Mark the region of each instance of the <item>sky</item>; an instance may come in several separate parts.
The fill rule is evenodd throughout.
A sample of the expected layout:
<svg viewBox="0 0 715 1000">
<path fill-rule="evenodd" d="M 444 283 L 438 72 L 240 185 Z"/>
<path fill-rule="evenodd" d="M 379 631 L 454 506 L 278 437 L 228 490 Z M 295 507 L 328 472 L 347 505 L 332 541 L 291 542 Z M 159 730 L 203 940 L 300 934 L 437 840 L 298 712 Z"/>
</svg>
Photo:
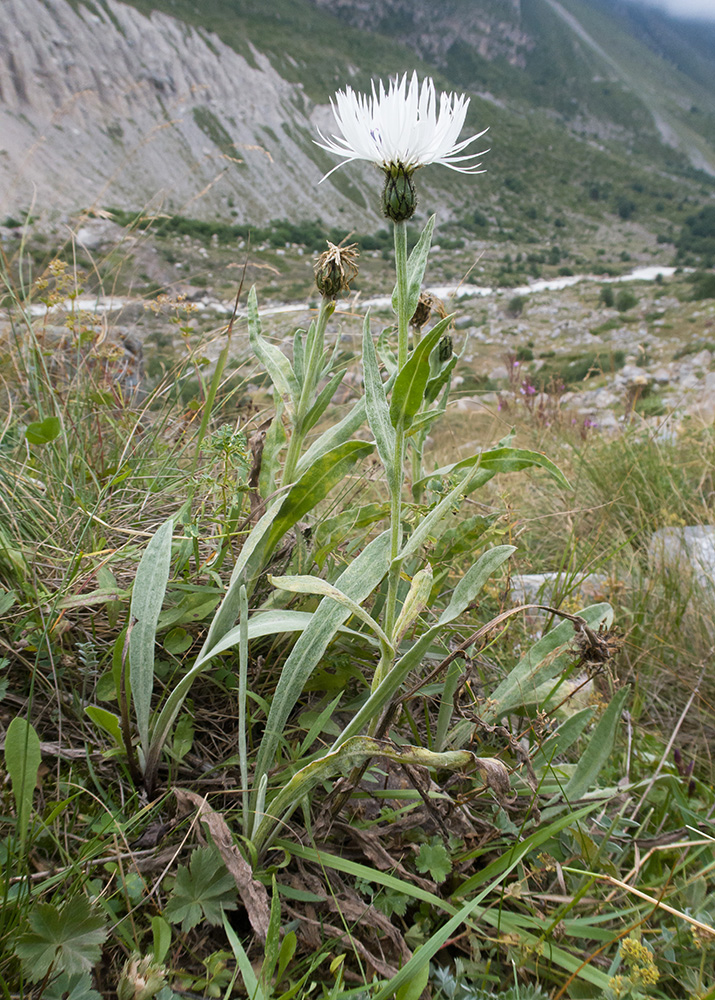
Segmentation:
<svg viewBox="0 0 715 1000">
<path fill-rule="evenodd" d="M 673 15 L 687 17 L 703 17 L 715 21 L 715 0 L 648 0 L 649 4 L 664 9 Z"/>
</svg>

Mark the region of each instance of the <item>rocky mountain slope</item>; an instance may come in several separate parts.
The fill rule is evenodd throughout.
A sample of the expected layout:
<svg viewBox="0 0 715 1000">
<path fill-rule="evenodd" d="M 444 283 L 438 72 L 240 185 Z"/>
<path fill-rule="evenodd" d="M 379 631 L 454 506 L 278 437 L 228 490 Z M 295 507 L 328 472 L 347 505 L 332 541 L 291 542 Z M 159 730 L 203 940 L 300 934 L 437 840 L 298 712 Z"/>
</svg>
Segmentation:
<svg viewBox="0 0 715 1000">
<path fill-rule="evenodd" d="M 686 29 L 656 13 L 638 18 L 619 0 L 348 0 L 208 0 L 200 5 L 181 0 L 4 0 L 0 32 L 0 217 L 30 209 L 63 211 L 117 207 L 257 224 L 276 218 L 323 219 L 364 230 L 376 221 L 374 168 L 356 163 L 317 186 L 334 161 L 314 145 L 315 125 L 330 126 L 329 94 L 347 82 L 365 87 L 371 76 L 413 68 L 473 94 L 470 125 L 492 124 L 494 147 L 488 164 L 493 175 L 522 172 L 520 202 L 560 204 L 567 188 L 553 161 L 563 165 L 563 175 L 585 183 L 638 170 L 702 185 L 702 172 L 715 174 L 714 60 Z M 425 207 L 441 206 L 445 213 L 474 195 L 457 175 L 437 171 L 428 175 Z M 488 176 L 482 189 L 494 193 L 493 181 Z"/>
</svg>

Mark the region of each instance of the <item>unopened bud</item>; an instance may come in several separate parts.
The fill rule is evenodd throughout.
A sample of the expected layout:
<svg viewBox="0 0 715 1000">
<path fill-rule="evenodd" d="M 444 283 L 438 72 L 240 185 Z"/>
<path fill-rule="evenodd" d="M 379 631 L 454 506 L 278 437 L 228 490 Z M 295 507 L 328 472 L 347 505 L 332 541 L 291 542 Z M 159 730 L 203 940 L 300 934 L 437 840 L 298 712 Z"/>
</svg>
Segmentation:
<svg viewBox="0 0 715 1000">
<path fill-rule="evenodd" d="M 405 221 L 413 215 L 417 204 L 416 192 L 412 178 L 413 170 L 409 170 L 401 164 L 392 164 L 384 169 L 386 177 L 382 200 L 383 213 L 388 218 L 395 222 Z"/>
<path fill-rule="evenodd" d="M 327 299 L 336 299 L 341 292 L 349 291 L 349 284 L 358 274 L 357 260 L 359 256 L 356 243 L 346 247 L 337 246 L 327 240 L 329 249 L 319 256 L 314 266 L 316 284 L 322 296 Z"/>
</svg>

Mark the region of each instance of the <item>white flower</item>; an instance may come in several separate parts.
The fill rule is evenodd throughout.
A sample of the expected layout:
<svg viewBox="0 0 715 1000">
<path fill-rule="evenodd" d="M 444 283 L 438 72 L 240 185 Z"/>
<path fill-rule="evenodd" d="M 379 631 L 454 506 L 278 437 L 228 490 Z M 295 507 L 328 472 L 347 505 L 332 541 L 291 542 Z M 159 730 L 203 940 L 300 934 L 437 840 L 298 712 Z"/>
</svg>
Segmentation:
<svg viewBox="0 0 715 1000">
<path fill-rule="evenodd" d="M 371 96 L 357 94 L 348 86 L 331 100 L 335 118 L 341 134 L 327 139 L 318 129 L 322 142 L 315 142 L 322 148 L 343 158 L 345 163 L 360 159 L 373 162 L 387 171 L 400 166 L 408 173 L 423 165 L 438 163 L 463 173 L 482 172 L 474 161 L 485 152 L 458 155 L 487 130 L 459 141 L 470 99 L 450 93 L 440 93 L 438 110 L 434 82 L 428 78 L 419 86 L 415 72 L 408 84 L 407 73 L 399 80 L 391 80 L 387 93 L 381 81 L 377 93 L 373 82 Z M 325 175 L 324 179 L 344 163 L 340 163 Z"/>
</svg>

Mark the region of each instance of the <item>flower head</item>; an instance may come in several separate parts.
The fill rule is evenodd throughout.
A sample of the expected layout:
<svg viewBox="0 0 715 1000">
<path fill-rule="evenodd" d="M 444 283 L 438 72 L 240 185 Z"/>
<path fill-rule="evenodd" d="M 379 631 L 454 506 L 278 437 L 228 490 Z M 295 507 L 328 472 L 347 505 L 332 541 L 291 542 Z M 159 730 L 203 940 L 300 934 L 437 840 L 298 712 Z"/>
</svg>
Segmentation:
<svg viewBox="0 0 715 1000">
<path fill-rule="evenodd" d="M 357 264 L 358 254 L 357 244 L 352 244 L 346 247 L 338 246 L 328 241 L 328 249 L 319 256 L 314 266 L 316 285 L 325 299 L 336 299 L 340 292 L 349 290 L 349 284 L 358 275 L 358 268 Z"/>
<path fill-rule="evenodd" d="M 408 84 L 407 73 L 400 79 L 392 80 L 387 91 L 380 81 L 377 92 L 373 83 L 371 96 L 356 94 L 350 86 L 337 93 L 332 104 L 340 134 L 328 139 L 320 132 L 322 142 L 316 143 L 322 148 L 343 158 L 344 163 L 359 159 L 371 161 L 394 176 L 398 172 L 410 175 L 416 168 L 433 163 L 440 163 L 462 173 L 478 173 L 480 164 L 474 162 L 482 153 L 461 155 L 463 150 L 487 130 L 460 141 L 459 136 L 463 127 L 470 99 L 447 92 L 440 95 L 438 109 L 434 83 L 429 77 L 419 86 L 415 72 Z"/>
</svg>

